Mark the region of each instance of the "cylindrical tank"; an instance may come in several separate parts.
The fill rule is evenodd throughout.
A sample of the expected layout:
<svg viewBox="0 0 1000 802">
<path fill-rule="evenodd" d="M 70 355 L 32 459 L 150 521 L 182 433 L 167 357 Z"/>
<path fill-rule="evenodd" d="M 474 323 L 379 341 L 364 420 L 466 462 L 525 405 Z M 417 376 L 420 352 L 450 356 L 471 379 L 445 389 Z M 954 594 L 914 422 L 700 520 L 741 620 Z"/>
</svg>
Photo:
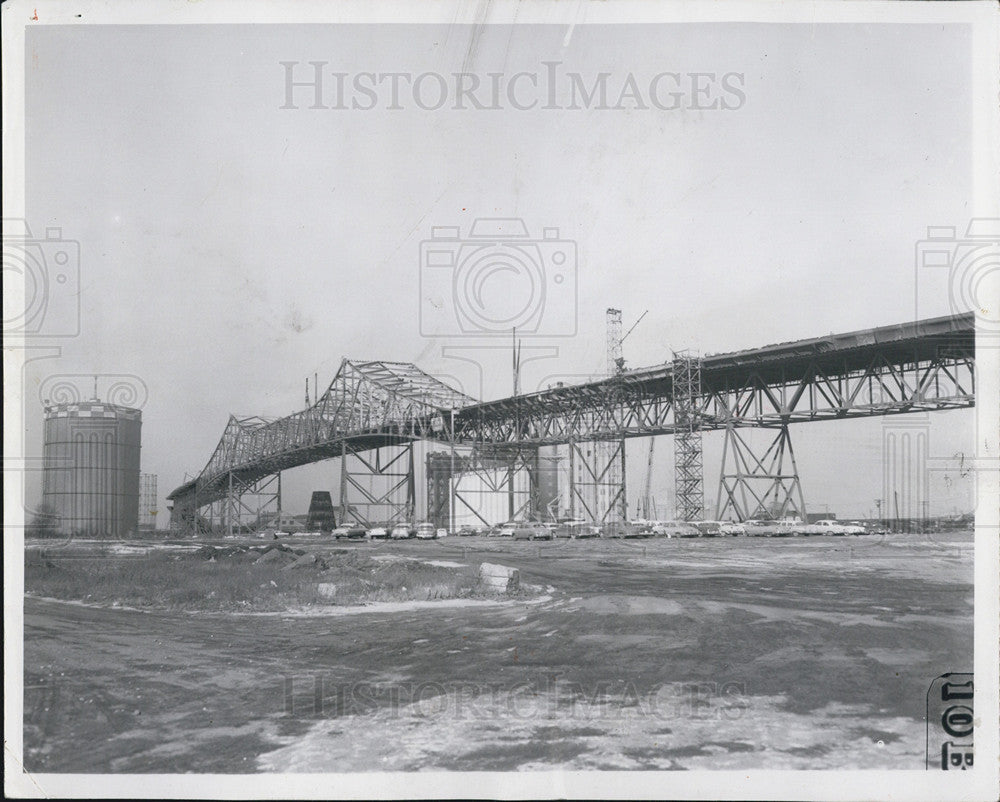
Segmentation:
<svg viewBox="0 0 1000 802">
<path fill-rule="evenodd" d="M 43 482 L 43 503 L 56 515 L 60 531 L 81 536 L 102 537 L 121 537 L 138 530 L 140 478 L 141 410 L 94 401 L 47 405 L 45 409 Z"/>
</svg>

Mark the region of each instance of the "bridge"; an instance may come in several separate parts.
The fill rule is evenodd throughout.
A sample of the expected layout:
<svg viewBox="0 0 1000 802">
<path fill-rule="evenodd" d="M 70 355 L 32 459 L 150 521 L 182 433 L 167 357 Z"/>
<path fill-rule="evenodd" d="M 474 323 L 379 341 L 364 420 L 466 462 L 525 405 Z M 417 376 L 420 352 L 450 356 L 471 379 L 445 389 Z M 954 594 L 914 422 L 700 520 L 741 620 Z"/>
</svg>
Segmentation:
<svg viewBox="0 0 1000 802">
<path fill-rule="evenodd" d="M 341 509 L 364 523 L 363 509 L 395 504 L 396 517 L 412 516 L 414 496 L 412 442 L 427 440 L 472 450 L 459 464 L 463 471 L 496 471 L 499 466 L 536 473 L 539 449 L 566 446 L 571 463 L 586 463 L 586 471 L 570 468 L 570 497 L 578 514 L 599 521 L 625 518 L 625 487 L 600 488 L 613 462 L 623 466 L 626 439 L 671 434 L 681 443 L 675 465 L 681 518 L 702 515 L 701 431 L 726 430 L 726 442 L 716 515 L 747 519 L 774 509 L 805 515 L 788 428 L 790 424 L 967 408 L 975 404 L 975 324 L 971 313 L 824 336 L 705 357 L 677 354 L 659 366 L 623 371 L 603 379 L 485 402 L 472 399 L 409 363 L 344 360 L 326 392 L 306 409 L 280 419 L 231 417 L 215 450 L 200 474 L 171 492 L 172 524 L 191 527 L 201 508 L 220 504 L 231 522 L 251 510 L 244 498 L 280 499 L 280 473 L 287 469 L 337 457 L 341 459 Z M 773 431 L 767 449 L 754 451 L 739 431 L 749 427 Z M 371 493 L 357 475 L 392 477 L 385 495 Z M 539 514 L 537 498 L 531 498 L 522 509 Z M 382 460 L 383 448 L 402 451 Z M 604 443 L 604 448 L 582 448 L 587 443 Z"/>
</svg>

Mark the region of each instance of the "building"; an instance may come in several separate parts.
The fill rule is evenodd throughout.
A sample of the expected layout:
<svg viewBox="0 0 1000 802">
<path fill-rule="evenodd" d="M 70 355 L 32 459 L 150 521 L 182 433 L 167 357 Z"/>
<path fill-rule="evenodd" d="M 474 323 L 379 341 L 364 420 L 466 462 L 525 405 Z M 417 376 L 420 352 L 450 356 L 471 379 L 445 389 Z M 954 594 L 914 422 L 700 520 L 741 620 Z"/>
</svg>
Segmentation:
<svg viewBox="0 0 1000 802">
<path fill-rule="evenodd" d="M 141 422 L 140 410 L 94 400 L 45 405 L 43 467 L 43 504 L 54 514 L 59 532 L 89 537 L 123 537 L 136 532 L 139 524 Z"/>
<path fill-rule="evenodd" d="M 331 493 L 327 491 L 313 491 L 311 498 L 306 525 L 309 531 L 331 532 L 336 526 L 336 516 L 332 501 Z"/>
<path fill-rule="evenodd" d="M 158 509 L 157 475 L 153 474 L 141 473 L 140 478 L 140 495 L 138 529 L 144 531 L 155 531 L 156 527 L 156 517 Z"/>
</svg>

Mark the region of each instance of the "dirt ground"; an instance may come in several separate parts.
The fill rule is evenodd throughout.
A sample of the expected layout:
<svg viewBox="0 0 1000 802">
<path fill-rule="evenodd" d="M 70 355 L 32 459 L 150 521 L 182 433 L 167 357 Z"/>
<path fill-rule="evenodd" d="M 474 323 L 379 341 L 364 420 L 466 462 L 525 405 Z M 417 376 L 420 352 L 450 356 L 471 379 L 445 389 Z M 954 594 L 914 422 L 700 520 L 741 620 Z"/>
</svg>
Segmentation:
<svg viewBox="0 0 1000 802">
<path fill-rule="evenodd" d="M 414 559 L 464 564 L 497 563 L 521 569 L 522 582 L 540 586 L 535 598 L 461 605 L 433 603 L 276 614 L 161 613 L 87 606 L 25 597 L 25 767 L 31 772 L 195 772 L 574 769 L 924 768 L 925 694 L 932 679 L 948 671 L 972 671 L 972 535 L 966 534 L 851 537 L 529 542 L 453 537 L 441 541 L 352 544 L 380 559 Z"/>
</svg>

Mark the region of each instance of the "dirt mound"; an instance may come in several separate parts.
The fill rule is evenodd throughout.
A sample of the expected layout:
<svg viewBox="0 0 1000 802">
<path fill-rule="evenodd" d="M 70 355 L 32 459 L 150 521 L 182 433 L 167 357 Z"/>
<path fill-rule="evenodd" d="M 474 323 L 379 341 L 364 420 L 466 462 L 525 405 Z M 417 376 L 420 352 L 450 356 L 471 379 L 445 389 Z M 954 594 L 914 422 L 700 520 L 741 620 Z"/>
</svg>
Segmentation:
<svg viewBox="0 0 1000 802">
<path fill-rule="evenodd" d="M 273 563 L 281 567 L 294 563 L 307 554 L 304 550 L 291 548 L 282 544 L 270 544 L 266 546 L 257 546 L 237 545 L 220 547 L 209 545 L 205 545 L 193 552 L 191 557 L 209 562 L 243 562 L 255 564 L 262 564 Z M 323 563 L 317 557 L 312 564 Z"/>
</svg>

